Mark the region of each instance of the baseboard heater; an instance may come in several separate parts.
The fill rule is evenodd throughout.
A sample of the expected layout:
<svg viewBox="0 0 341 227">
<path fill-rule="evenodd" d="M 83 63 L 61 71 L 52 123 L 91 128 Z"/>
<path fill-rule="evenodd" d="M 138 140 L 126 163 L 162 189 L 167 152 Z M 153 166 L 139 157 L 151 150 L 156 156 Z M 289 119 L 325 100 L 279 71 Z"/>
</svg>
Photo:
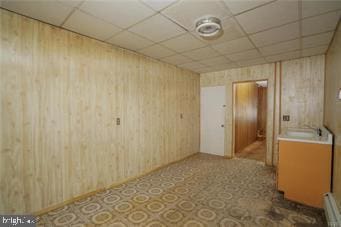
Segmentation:
<svg viewBox="0 0 341 227">
<path fill-rule="evenodd" d="M 335 200 L 332 194 L 331 193 L 328 193 L 324 194 L 324 209 L 326 217 L 328 224 L 329 227 L 341 227 L 341 215 L 339 211 Z"/>
</svg>

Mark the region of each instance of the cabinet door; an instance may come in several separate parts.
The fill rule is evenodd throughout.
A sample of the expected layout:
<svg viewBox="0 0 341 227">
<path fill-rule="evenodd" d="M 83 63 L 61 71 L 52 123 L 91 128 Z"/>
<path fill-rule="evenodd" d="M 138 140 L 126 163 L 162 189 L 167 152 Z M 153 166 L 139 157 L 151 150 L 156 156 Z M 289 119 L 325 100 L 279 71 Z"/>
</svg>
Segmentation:
<svg viewBox="0 0 341 227">
<path fill-rule="evenodd" d="M 331 145 L 309 143 L 288 141 L 280 141 L 279 146 L 278 182 L 278 190 L 284 191 L 284 197 L 291 200 L 314 207 L 322 208 L 323 204 L 323 194 L 330 191 L 331 175 Z"/>
</svg>

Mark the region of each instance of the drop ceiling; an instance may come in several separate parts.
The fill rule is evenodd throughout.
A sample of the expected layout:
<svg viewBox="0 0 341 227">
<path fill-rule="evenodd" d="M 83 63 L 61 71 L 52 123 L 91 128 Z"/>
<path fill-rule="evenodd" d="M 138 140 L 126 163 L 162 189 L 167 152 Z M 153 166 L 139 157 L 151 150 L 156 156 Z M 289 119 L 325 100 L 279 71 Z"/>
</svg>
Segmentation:
<svg viewBox="0 0 341 227">
<path fill-rule="evenodd" d="M 68 0 L 48 0 L 42 1 L 20 0 L 0 0 L 1 7 L 90 37 L 146 55 L 152 58 L 200 73 L 216 71 L 233 68 L 266 63 L 325 53 L 332 38 L 341 14 L 341 0 L 198 0 Z M 221 19 L 224 32 L 221 36 L 213 40 L 204 40 L 195 33 L 195 21 L 204 16 L 214 16 Z"/>
</svg>

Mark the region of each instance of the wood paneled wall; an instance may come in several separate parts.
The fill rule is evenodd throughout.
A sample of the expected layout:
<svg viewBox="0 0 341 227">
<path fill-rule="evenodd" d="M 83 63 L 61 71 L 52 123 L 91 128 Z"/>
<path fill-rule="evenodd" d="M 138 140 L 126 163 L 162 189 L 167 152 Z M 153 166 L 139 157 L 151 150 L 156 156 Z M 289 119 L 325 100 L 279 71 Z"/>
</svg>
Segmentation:
<svg viewBox="0 0 341 227">
<path fill-rule="evenodd" d="M 339 89 L 341 89 L 341 68 L 340 64 L 341 60 L 341 27 L 340 22 L 339 24 L 332 43 L 327 53 L 326 58 L 326 69 L 325 92 L 325 104 L 324 119 L 324 123 L 333 133 L 335 138 L 334 141 L 334 150 L 333 157 L 334 161 L 333 174 L 333 192 L 338 202 L 339 208 L 341 211 L 341 100 L 336 99 Z"/>
<path fill-rule="evenodd" d="M 261 135 L 266 135 L 266 120 L 267 102 L 267 88 L 265 87 L 258 87 L 257 92 L 258 90 L 257 99 L 258 97 L 257 104 L 257 131 L 259 131 Z"/>
<path fill-rule="evenodd" d="M 235 107 L 234 111 L 235 117 L 235 152 L 239 152 L 247 146 L 256 141 L 257 135 L 257 117 L 258 107 L 257 109 L 258 103 L 258 88 L 255 82 L 247 82 L 243 83 L 234 83 L 235 89 L 235 103 L 234 107 Z"/>
<path fill-rule="evenodd" d="M 200 84 L 202 87 L 211 86 L 217 86 L 226 85 L 226 105 L 225 128 L 225 155 L 228 157 L 233 157 L 234 146 L 233 141 L 234 136 L 233 117 L 233 83 L 240 82 L 246 82 L 256 80 L 268 80 L 268 91 L 267 102 L 268 106 L 267 111 L 267 132 L 266 136 L 267 140 L 266 150 L 267 148 L 266 163 L 269 165 L 277 164 L 272 161 L 273 157 L 273 146 L 274 108 L 275 76 L 275 64 L 265 64 L 263 65 L 259 65 L 216 72 L 201 74 L 200 80 Z"/>
<path fill-rule="evenodd" d="M 323 115 L 324 77 L 324 55 L 320 55 L 269 64 L 259 65 L 223 71 L 201 74 L 200 83 L 202 87 L 225 85 L 227 93 L 227 98 L 225 138 L 226 149 L 225 154 L 229 157 L 233 156 L 233 138 L 234 130 L 232 126 L 232 83 L 236 82 L 268 79 L 267 100 L 267 124 L 266 129 L 267 147 L 266 163 L 269 165 L 277 165 L 278 153 L 278 143 L 277 138 L 281 128 L 290 127 L 301 127 L 306 124 L 320 126 L 322 125 Z M 281 121 L 283 114 L 290 114 L 290 122 L 285 122 Z"/>
<path fill-rule="evenodd" d="M 325 59 L 323 55 L 316 56 L 298 59 L 297 60 L 285 61 L 282 63 L 281 100 L 281 128 L 294 127 L 306 127 L 306 125 L 317 127 L 321 127 L 323 123 L 324 76 L 325 63 Z M 290 121 L 283 121 L 282 116 L 285 115 L 290 115 Z"/>
<path fill-rule="evenodd" d="M 199 136 L 200 92 L 199 75 L 167 64 L 152 60 L 125 50 L 115 48 L 107 44 L 0 9 L 1 21 L 0 104 L 0 213 L 24 213 L 36 211 L 64 201 L 87 192 L 106 187 L 173 161 L 183 158 L 199 151 Z M 121 124 L 116 126 L 116 118 L 121 118 Z"/>
</svg>

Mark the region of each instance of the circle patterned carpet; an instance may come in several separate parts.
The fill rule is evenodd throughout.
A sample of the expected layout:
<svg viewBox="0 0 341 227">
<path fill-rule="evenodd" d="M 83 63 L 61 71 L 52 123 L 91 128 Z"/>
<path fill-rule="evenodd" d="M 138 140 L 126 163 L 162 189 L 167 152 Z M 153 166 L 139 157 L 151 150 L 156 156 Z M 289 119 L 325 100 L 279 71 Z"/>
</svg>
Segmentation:
<svg viewBox="0 0 341 227">
<path fill-rule="evenodd" d="M 125 226 L 184 226 L 197 227 L 204 226 L 208 227 L 215 226 L 321 226 L 326 226 L 322 210 L 308 207 L 285 200 L 281 194 L 276 191 L 275 170 L 258 161 L 243 159 L 235 159 L 229 160 L 216 156 L 204 154 L 198 154 L 187 159 L 153 172 L 145 176 L 86 198 L 40 216 L 37 226 L 110 226 L 114 227 Z"/>
</svg>

